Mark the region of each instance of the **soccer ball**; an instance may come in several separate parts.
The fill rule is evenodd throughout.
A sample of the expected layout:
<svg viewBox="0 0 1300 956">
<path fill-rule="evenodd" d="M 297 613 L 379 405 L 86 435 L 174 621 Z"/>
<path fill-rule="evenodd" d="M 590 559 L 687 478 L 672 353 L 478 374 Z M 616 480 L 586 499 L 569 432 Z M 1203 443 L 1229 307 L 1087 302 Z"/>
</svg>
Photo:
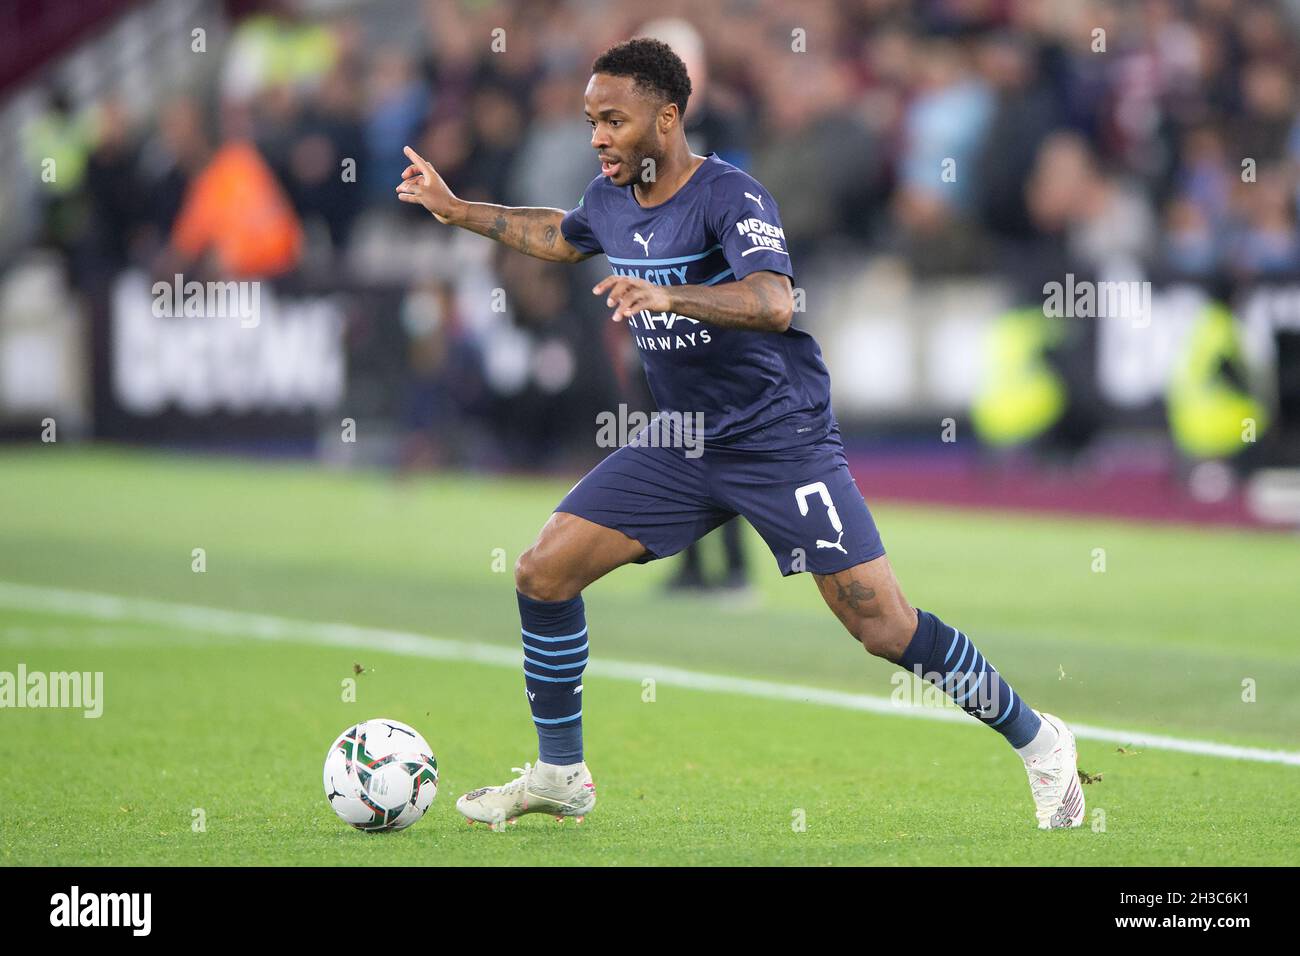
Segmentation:
<svg viewBox="0 0 1300 956">
<path fill-rule="evenodd" d="M 369 832 L 400 830 L 410 826 L 423 816 L 436 795 L 438 776 L 437 761 L 425 739 L 410 726 L 395 720 L 371 719 L 349 727 L 332 744 L 326 756 L 323 775 L 324 791 L 331 806 L 340 818 L 357 829 Z"/>
</svg>

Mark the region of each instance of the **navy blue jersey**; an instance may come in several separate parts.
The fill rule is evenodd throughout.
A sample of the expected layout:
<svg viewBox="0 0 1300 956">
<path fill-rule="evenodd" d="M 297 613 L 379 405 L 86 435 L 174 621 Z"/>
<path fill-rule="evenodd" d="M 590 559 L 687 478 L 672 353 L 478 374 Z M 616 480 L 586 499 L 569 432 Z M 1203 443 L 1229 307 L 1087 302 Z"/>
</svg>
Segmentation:
<svg viewBox="0 0 1300 956">
<path fill-rule="evenodd" d="M 829 376 L 815 339 L 793 326 L 782 333 L 727 329 L 679 314 L 642 311 L 626 320 L 640 353 L 650 388 L 660 412 L 703 413 L 704 442 L 739 449 L 778 449 L 824 437 L 834 426 L 829 397 Z M 737 281 L 756 271 L 767 270 L 794 277 L 776 202 L 752 176 L 710 153 L 688 181 L 663 204 L 645 209 L 636 201 L 632 185 L 617 187 L 601 174 L 590 183 L 577 207 L 567 212 L 560 227 L 565 240 L 580 251 L 605 253 L 614 274 L 631 276 L 666 285 L 711 285 Z"/>
</svg>

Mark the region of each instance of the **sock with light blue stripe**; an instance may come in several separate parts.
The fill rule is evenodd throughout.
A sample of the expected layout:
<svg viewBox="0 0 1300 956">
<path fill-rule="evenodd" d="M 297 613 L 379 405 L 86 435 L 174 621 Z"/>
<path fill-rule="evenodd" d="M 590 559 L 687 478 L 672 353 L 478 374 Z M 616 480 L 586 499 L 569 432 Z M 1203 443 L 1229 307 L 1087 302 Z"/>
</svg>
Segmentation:
<svg viewBox="0 0 1300 956">
<path fill-rule="evenodd" d="M 918 626 L 908 646 L 897 663 L 939 687 L 967 713 L 1001 733 L 1013 747 L 1021 748 L 1035 738 L 1041 722 L 1038 716 L 1014 691 L 978 650 L 965 634 L 946 624 L 934 615 L 917 608 Z"/>
<path fill-rule="evenodd" d="M 539 760 L 548 764 L 565 765 L 581 762 L 583 758 L 582 723 L 582 674 L 588 659 L 588 643 L 583 598 L 579 595 L 567 601 L 550 602 L 538 601 L 517 592 L 521 620 L 526 688 L 539 740 Z"/>
</svg>

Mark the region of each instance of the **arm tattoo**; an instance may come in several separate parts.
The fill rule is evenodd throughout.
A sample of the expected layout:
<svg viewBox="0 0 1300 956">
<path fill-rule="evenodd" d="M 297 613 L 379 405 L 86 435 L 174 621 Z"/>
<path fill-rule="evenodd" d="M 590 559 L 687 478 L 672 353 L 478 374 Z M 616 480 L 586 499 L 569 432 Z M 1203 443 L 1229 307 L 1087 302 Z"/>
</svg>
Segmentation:
<svg viewBox="0 0 1300 956">
<path fill-rule="evenodd" d="M 483 203 L 467 203 L 463 217 L 458 217 L 456 224 L 529 255 L 550 261 L 577 262 L 590 256 L 567 243 L 558 227 L 566 214 L 564 210 L 538 207 L 509 207 Z"/>
<path fill-rule="evenodd" d="M 739 281 L 708 286 L 690 285 L 667 287 L 676 313 L 723 327 L 767 331 L 779 331 L 785 329 L 792 307 L 792 294 L 787 277 L 766 271 L 758 271 Z"/>
<path fill-rule="evenodd" d="M 767 281 L 762 281 L 753 286 L 755 296 L 758 301 L 758 311 L 765 313 L 770 310 L 770 297 Z"/>
</svg>

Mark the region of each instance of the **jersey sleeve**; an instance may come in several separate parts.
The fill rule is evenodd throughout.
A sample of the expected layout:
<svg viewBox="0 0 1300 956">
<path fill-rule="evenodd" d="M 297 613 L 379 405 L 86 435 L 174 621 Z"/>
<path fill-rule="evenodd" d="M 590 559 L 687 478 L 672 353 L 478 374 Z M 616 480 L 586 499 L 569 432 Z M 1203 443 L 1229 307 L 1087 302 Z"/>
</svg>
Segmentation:
<svg viewBox="0 0 1300 956">
<path fill-rule="evenodd" d="M 709 205 L 710 224 L 737 281 L 756 271 L 769 270 L 783 274 L 793 279 L 792 267 L 776 203 L 769 193 L 753 178 L 742 174 L 730 173 L 719 177 L 713 184 Z"/>
<path fill-rule="evenodd" d="M 570 245 L 585 253 L 596 253 L 603 252 L 603 248 L 592 230 L 588 216 L 589 210 L 587 204 L 593 188 L 589 185 L 580 199 L 578 205 L 567 212 L 561 223 L 560 230 L 563 237 Z"/>
</svg>

